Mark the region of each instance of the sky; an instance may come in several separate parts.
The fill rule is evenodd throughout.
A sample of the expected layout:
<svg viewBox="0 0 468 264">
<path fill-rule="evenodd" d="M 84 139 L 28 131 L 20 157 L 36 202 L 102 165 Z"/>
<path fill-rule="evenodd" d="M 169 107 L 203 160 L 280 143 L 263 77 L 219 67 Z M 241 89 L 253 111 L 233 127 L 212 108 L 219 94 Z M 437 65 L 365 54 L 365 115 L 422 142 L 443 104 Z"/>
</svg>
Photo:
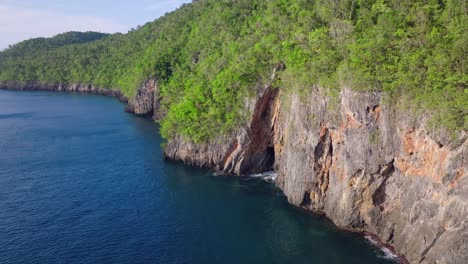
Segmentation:
<svg viewBox="0 0 468 264">
<path fill-rule="evenodd" d="M 0 51 L 6 48 L 10 45 L 28 39 L 38 37 L 50 37 L 63 32 L 72 31 L 94 31 L 110 33 L 120 32 L 125 33 L 130 29 L 154 20 L 168 12 L 175 10 L 184 3 L 188 3 L 192 0 L 77 0 L 0 0 Z"/>
</svg>

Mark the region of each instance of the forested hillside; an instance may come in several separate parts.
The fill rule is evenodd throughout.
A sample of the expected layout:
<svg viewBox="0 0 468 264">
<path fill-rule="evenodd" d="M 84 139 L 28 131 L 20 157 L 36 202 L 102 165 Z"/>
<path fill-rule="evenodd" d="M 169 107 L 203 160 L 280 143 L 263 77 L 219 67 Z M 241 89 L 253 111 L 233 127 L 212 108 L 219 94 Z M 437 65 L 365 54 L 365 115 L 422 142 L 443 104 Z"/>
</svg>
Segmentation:
<svg viewBox="0 0 468 264">
<path fill-rule="evenodd" d="M 63 34 L 49 40 L 41 39 L 20 43 L 0 53 L 0 82 L 14 81 L 23 83 L 36 81 L 49 82 L 87 83 L 102 87 L 117 89 L 130 96 L 134 95 L 139 84 L 145 79 L 156 78 L 161 89 L 162 103 L 167 114 L 162 123 L 162 133 L 167 139 L 179 134 L 194 141 L 202 141 L 230 130 L 243 121 L 245 97 L 253 95 L 256 84 L 266 82 L 276 64 L 282 63 L 286 66 L 273 85 L 279 89 L 309 90 L 314 84 L 323 87 L 334 97 L 344 87 L 366 91 L 386 91 L 389 103 L 395 104 L 414 115 L 423 113 L 431 115 L 431 124 L 452 132 L 467 129 L 468 96 L 467 85 L 468 79 L 466 62 L 468 50 L 468 8 L 465 0 L 416 0 L 412 1 L 390 0 L 296 0 L 198 0 L 126 34 L 102 35 L 94 33 L 80 36 Z"/>
<path fill-rule="evenodd" d="M 14 45 L 10 45 L 9 49 L 5 50 L 4 52 L 0 53 L 0 59 L 5 60 L 9 58 L 17 58 L 21 57 L 34 56 L 35 54 L 45 52 L 68 45 L 79 44 L 85 43 L 101 39 L 108 35 L 108 34 L 96 32 L 67 32 L 55 36 L 51 38 L 36 38 L 24 41 Z"/>
</svg>

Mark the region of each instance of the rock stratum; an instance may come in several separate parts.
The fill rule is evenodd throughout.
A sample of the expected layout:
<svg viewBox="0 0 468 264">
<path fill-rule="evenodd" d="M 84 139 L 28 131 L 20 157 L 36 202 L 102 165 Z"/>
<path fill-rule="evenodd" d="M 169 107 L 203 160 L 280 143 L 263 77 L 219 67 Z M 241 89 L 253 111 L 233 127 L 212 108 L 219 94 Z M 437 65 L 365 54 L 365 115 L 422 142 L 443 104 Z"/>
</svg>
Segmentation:
<svg viewBox="0 0 468 264">
<path fill-rule="evenodd" d="M 228 135 L 200 144 L 189 142 L 180 137 L 168 141 L 164 151 L 166 158 L 182 161 L 187 164 L 209 168 L 228 174 L 241 175 L 270 170 L 277 171 L 276 184 L 281 188 L 291 204 L 326 216 L 342 229 L 373 234 L 411 263 L 468 263 L 468 221 L 467 132 L 462 132 L 455 137 L 445 137 L 426 130 L 427 117 L 416 120 L 409 114 L 386 102 L 384 93 L 375 92 L 359 92 L 344 88 L 338 96 L 327 95 L 321 87 L 314 87 L 308 94 L 273 88 L 270 84 L 256 86 L 257 96 L 246 100 L 245 106 L 251 114 L 246 123 Z M 9 83 L 0 85 L 1 89 L 32 90 L 50 90 L 93 93 L 117 97 L 128 104 L 126 111 L 160 120 L 164 114 L 160 112 L 158 87 L 156 80 L 149 80 L 142 83 L 135 97 L 129 100 L 118 91 L 97 88 L 89 85 L 32 83 L 23 85 Z"/>
</svg>

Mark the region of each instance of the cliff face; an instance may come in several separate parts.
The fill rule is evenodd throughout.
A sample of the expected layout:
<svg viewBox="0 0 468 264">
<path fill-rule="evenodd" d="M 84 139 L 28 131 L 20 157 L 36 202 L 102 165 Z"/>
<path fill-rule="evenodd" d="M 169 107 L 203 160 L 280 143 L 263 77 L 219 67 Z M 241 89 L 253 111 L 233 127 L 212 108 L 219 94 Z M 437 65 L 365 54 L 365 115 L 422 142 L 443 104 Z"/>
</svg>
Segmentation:
<svg viewBox="0 0 468 264">
<path fill-rule="evenodd" d="M 277 183 L 293 205 L 325 214 L 341 228 L 373 233 L 386 243 L 392 246 L 412 263 L 468 263 L 468 180 L 466 176 L 468 149 L 465 135 L 450 144 L 448 140 L 435 141 L 422 127 L 412 125 L 409 115 L 396 111 L 382 102 L 382 93 L 360 93 L 344 90 L 341 94 L 338 105 L 330 107 L 331 99 L 322 94 L 319 88 L 310 93 L 302 98 L 293 93 L 281 95 L 278 121 L 274 134 L 276 166 L 278 174 Z M 424 123 L 423 119 L 416 123 Z"/>
<path fill-rule="evenodd" d="M 156 79 L 148 79 L 142 83 L 137 91 L 137 94 L 131 99 L 129 101 L 125 111 L 141 116 L 149 116 L 154 118 L 152 119 L 158 120 L 161 118 L 159 110 L 159 90 Z"/>
<path fill-rule="evenodd" d="M 465 133 L 456 142 L 429 133 L 423 129 L 424 120 L 413 121 L 409 115 L 383 103 L 383 93 L 360 93 L 344 89 L 338 99 L 327 96 L 317 87 L 308 95 L 273 89 L 267 85 L 249 105 L 252 114 L 248 123 L 229 136 L 203 144 L 188 143 L 179 138 L 169 142 L 165 150 L 166 157 L 183 161 L 189 164 L 208 167 L 225 173 L 241 175 L 273 168 L 278 172 L 277 184 L 284 192 L 290 203 L 308 210 L 324 214 L 338 226 L 344 229 L 375 234 L 385 243 L 392 246 L 412 263 L 468 263 L 468 180 L 466 176 L 468 151 Z"/>
</svg>

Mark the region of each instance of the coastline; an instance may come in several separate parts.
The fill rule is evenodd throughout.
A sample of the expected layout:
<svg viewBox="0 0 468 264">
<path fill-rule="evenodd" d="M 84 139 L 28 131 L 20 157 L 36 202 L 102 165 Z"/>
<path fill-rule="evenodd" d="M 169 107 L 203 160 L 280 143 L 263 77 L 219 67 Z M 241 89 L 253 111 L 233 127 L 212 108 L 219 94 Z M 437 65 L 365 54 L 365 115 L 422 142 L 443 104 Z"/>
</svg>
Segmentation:
<svg viewBox="0 0 468 264">
<path fill-rule="evenodd" d="M 120 102 L 128 103 L 130 99 L 120 92 L 120 91 L 107 88 L 102 88 L 94 86 L 89 84 L 63 83 L 32 82 L 25 83 L 9 82 L 0 83 L 0 90 L 27 91 L 42 91 L 61 92 L 70 93 L 74 92 L 86 94 L 93 94 L 102 96 L 113 97 L 117 98 Z"/>
<path fill-rule="evenodd" d="M 98 88 L 91 85 L 69 84 L 50 84 L 40 83 L 18 84 L 12 86 L 12 84 L 0 84 L 0 89 L 5 90 L 30 91 L 44 91 L 67 92 L 74 92 L 88 94 L 94 94 L 104 96 L 114 97 L 127 104 L 133 103 L 119 91 L 108 89 Z M 382 239 L 377 235 L 371 232 L 367 232 L 365 228 L 357 227 L 351 228 L 335 222 L 336 218 L 337 217 L 329 216 L 322 210 L 315 210 L 311 207 L 306 207 L 301 204 L 299 205 L 291 201 L 288 196 L 289 203 L 295 207 L 302 208 L 305 212 L 323 215 L 326 219 L 331 221 L 338 229 L 362 235 L 364 239 L 368 239 L 375 246 L 383 251 L 388 250 L 393 254 L 398 256 L 397 261 L 403 264 L 410 263 L 403 255 L 398 253 L 394 246 L 384 241 L 388 240 Z M 125 111 L 133 113 L 138 116 L 146 116 L 129 110 L 128 104 Z M 153 93 L 141 97 L 148 97 L 146 99 L 151 98 L 152 101 L 155 96 L 156 95 Z M 140 102 L 143 98 L 139 98 L 136 102 Z M 387 169 L 382 168 L 383 171 L 387 173 Z M 153 114 L 153 109 L 151 109 L 151 114 Z M 134 97 L 133 102 L 136 101 Z M 284 189 L 279 186 L 284 191 Z"/>
<path fill-rule="evenodd" d="M 393 246 L 386 244 L 380 240 L 377 236 L 371 233 L 365 232 L 361 233 L 364 239 L 365 239 L 374 246 L 380 249 L 385 255 L 388 259 L 395 261 L 401 264 L 410 264 L 408 260 L 403 256 L 399 255 L 395 248 Z"/>
</svg>

